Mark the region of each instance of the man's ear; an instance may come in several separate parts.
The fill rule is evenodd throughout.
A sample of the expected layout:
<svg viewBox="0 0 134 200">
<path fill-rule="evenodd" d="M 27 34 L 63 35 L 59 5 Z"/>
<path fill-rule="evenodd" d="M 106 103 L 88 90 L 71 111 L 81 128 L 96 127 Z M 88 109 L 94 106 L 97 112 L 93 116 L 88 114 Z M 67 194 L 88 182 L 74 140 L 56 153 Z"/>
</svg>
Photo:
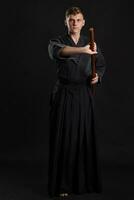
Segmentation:
<svg viewBox="0 0 134 200">
<path fill-rule="evenodd" d="M 85 24 L 85 20 L 83 20 L 83 27 Z"/>
<path fill-rule="evenodd" d="M 64 23 L 66 27 L 67 25 L 66 19 L 65 18 Z"/>
</svg>

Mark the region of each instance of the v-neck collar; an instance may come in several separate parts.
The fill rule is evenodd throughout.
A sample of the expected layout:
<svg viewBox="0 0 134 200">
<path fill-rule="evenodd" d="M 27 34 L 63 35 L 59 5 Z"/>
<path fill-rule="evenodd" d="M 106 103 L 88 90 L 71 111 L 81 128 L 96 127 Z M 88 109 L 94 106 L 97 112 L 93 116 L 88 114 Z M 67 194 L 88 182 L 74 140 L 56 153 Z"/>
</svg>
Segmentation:
<svg viewBox="0 0 134 200">
<path fill-rule="evenodd" d="M 82 36 L 80 35 L 79 39 L 76 45 L 76 43 L 75 43 L 71 36 L 67 33 L 67 36 L 73 47 L 74 46 L 79 46 L 81 42 Z"/>
</svg>

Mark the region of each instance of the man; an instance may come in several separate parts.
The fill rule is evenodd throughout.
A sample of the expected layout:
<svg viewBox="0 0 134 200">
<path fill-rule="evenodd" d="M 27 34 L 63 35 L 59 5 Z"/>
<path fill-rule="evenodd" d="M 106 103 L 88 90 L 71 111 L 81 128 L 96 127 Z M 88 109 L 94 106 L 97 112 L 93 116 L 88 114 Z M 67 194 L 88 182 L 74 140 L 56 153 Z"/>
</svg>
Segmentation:
<svg viewBox="0 0 134 200">
<path fill-rule="evenodd" d="M 63 197 L 72 193 L 77 194 L 97 192 L 101 192 L 102 188 L 100 172 L 100 166 L 98 160 L 96 135 L 93 104 L 93 96 L 91 90 L 91 85 L 101 82 L 101 80 L 105 70 L 105 65 L 104 58 L 100 50 L 95 43 L 93 52 L 90 48 L 88 37 L 83 36 L 81 33 L 82 28 L 85 24 L 84 16 L 80 8 L 76 7 L 72 7 L 67 10 L 65 16 L 65 24 L 67 28 L 67 32 L 66 34 L 55 39 L 51 39 L 48 48 L 50 58 L 54 60 L 57 66 L 57 82 L 54 87 L 51 97 L 50 118 L 49 159 L 48 174 L 48 192 L 51 197 L 59 195 Z M 96 54 L 96 74 L 95 78 L 91 78 L 91 55 Z"/>
</svg>

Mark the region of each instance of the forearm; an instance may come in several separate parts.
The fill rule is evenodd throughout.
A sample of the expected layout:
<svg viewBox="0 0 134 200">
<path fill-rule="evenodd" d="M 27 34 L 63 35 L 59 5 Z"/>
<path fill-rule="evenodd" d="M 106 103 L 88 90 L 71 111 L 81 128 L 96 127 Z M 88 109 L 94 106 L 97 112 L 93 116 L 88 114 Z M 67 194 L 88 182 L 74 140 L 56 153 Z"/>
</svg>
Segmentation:
<svg viewBox="0 0 134 200">
<path fill-rule="evenodd" d="M 85 53 L 85 48 L 83 47 L 76 47 L 66 46 L 62 48 L 59 50 L 59 55 L 62 56 L 70 56 L 76 54 Z"/>
</svg>

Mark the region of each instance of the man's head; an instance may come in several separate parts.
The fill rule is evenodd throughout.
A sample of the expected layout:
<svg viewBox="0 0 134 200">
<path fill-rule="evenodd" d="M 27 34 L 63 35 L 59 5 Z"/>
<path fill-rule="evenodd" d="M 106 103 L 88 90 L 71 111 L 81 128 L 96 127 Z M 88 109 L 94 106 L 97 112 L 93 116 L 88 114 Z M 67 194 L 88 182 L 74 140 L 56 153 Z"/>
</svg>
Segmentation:
<svg viewBox="0 0 134 200">
<path fill-rule="evenodd" d="M 69 32 L 73 34 L 80 33 L 80 32 L 82 28 L 85 24 L 85 21 L 84 16 L 80 8 L 78 7 L 72 7 L 68 9 L 67 8 L 65 15 L 65 24 L 67 27 Z"/>
</svg>

